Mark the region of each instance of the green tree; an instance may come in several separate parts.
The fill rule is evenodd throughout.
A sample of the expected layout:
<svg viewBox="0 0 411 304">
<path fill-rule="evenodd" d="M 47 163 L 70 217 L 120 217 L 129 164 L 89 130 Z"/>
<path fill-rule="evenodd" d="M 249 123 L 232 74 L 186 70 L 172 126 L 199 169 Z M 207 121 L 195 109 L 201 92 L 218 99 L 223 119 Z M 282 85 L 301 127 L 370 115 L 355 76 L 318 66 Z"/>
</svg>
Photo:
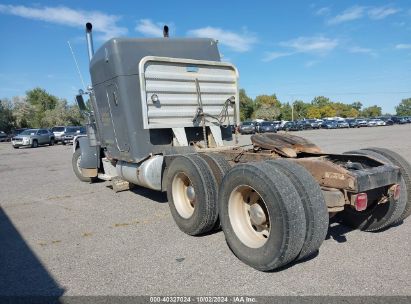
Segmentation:
<svg viewBox="0 0 411 304">
<path fill-rule="evenodd" d="M 271 95 L 260 95 L 255 98 L 255 108 L 257 109 L 263 106 L 267 108 L 268 107 L 275 107 L 279 108 L 281 105 L 280 101 L 277 98 L 275 94 Z"/>
<path fill-rule="evenodd" d="M 26 97 L 25 97 L 16 96 L 12 98 L 12 107 L 13 115 L 15 122 L 17 128 L 25 128 L 32 127 L 31 123 L 30 122 L 32 118 L 35 114 L 35 108 L 27 102 Z"/>
<path fill-rule="evenodd" d="M 332 117 L 336 116 L 336 112 L 337 114 L 335 107 L 333 105 L 329 104 L 330 105 L 326 105 L 320 108 L 321 116 L 322 118 L 327 117 Z"/>
<path fill-rule="evenodd" d="M 395 107 L 397 115 L 404 116 L 410 116 L 411 114 L 411 98 L 406 98 L 408 99 L 403 99 L 399 104 L 399 105 Z"/>
<path fill-rule="evenodd" d="M 27 97 L 26 98 L 27 102 L 30 106 L 34 108 L 34 113 L 29 119 L 29 124 L 33 127 L 47 127 L 46 116 L 47 111 L 53 110 L 56 106 L 58 102 L 58 98 L 46 92 L 46 90 L 37 87 L 33 89 L 26 92 Z"/>
<path fill-rule="evenodd" d="M 5 100 L 0 100 L 0 131 L 3 131 L 7 133 L 11 131 L 15 125 L 15 123 L 14 118 L 12 114 L 12 110 L 10 106 L 10 103 L 8 99 L 3 99 Z"/>
<path fill-rule="evenodd" d="M 312 118 L 310 119 L 316 118 L 320 118 L 321 116 L 321 111 L 319 107 L 315 106 L 310 106 L 307 111 L 307 117 L 305 118 Z"/>
<path fill-rule="evenodd" d="M 253 117 L 257 119 L 271 120 L 275 120 L 279 117 L 280 113 L 280 108 L 278 107 L 266 105 L 262 105 L 254 112 Z"/>
<path fill-rule="evenodd" d="M 361 112 L 362 116 L 367 117 L 372 117 L 381 116 L 382 112 L 382 111 L 381 107 L 377 106 L 378 105 L 374 105 L 363 109 Z"/>
<path fill-rule="evenodd" d="M 254 110 L 254 103 L 252 99 L 247 95 L 245 90 L 244 89 L 240 89 L 239 93 L 240 105 L 240 120 L 243 121 L 248 119 L 251 118 L 252 115 Z"/>
<path fill-rule="evenodd" d="M 357 101 L 351 104 L 351 108 L 353 108 L 359 112 L 361 109 L 363 105 L 360 101 Z"/>
<path fill-rule="evenodd" d="M 298 119 L 302 119 L 306 117 L 307 117 L 307 113 L 310 106 L 310 104 L 308 104 L 301 100 L 297 100 L 293 102 L 293 104 L 294 120 Z"/>
<path fill-rule="evenodd" d="M 76 105 L 68 105 L 66 100 L 62 100 L 58 100 L 56 105 L 54 109 L 48 110 L 45 113 L 45 117 L 43 120 L 44 125 L 49 127 L 59 125 L 82 125 L 85 121 Z"/>
<path fill-rule="evenodd" d="M 312 105 L 315 106 L 319 107 L 323 107 L 330 104 L 331 102 L 329 98 L 322 96 L 316 96 L 311 102 Z"/>
<path fill-rule="evenodd" d="M 271 95 L 260 95 L 255 98 L 255 109 L 253 115 L 254 118 L 261 119 L 270 120 L 274 120 L 278 118 L 280 114 L 280 110 L 281 104 L 279 100 L 277 98 L 275 94 Z"/>
<path fill-rule="evenodd" d="M 278 118 L 278 119 L 283 120 L 285 120 L 290 121 L 292 118 L 292 108 L 290 104 L 288 103 L 284 103 L 286 104 L 282 104 L 280 108 L 280 114 Z"/>
</svg>

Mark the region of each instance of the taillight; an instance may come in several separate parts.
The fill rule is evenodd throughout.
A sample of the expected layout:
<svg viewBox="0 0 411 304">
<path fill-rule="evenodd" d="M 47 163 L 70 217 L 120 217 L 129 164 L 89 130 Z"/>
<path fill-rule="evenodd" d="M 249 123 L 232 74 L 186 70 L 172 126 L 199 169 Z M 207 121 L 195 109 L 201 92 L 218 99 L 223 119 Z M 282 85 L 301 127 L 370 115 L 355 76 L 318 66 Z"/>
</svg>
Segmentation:
<svg viewBox="0 0 411 304">
<path fill-rule="evenodd" d="M 399 200 L 401 191 L 400 185 L 398 184 L 394 184 L 396 185 L 391 186 L 389 190 L 389 194 L 393 197 L 394 200 Z"/>
<path fill-rule="evenodd" d="M 355 195 L 354 206 L 357 211 L 362 211 L 366 209 L 367 207 L 367 203 L 368 199 L 367 198 L 367 194 L 365 193 L 359 193 Z"/>
</svg>

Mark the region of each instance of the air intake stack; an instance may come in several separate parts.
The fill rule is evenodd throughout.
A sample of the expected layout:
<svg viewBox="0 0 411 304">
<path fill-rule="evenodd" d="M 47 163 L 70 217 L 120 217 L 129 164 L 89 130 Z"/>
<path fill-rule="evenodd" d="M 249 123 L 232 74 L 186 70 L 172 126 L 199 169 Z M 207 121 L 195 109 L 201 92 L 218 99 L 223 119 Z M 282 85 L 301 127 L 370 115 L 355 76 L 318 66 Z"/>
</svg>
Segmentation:
<svg viewBox="0 0 411 304">
<path fill-rule="evenodd" d="M 90 23 L 86 23 L 86 36 L 88 51 L 89 60 L 91 61 L 94 54 L 94 49 L 92 33 L 92 24 Z"/>
</svg>

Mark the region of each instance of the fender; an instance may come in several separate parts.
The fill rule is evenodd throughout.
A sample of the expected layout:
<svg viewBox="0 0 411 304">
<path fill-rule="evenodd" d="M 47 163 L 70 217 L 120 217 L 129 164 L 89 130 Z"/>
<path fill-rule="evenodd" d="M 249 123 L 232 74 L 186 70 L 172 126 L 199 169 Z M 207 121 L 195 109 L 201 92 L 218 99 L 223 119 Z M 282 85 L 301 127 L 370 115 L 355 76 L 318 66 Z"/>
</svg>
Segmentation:
<svg viewBox="0 0 411 304">
<path fill-rule="evenodd" d="M 93 176 L 97 176 L 97 170 L 100 166 L 100 146 L 95 146 L 91 147 L 87 136 L 80 136 L 75 138 L 73 145 L 73 150 L 75 151 L 78 147 L 81 151 L 80 169 L 96 169 L 95 171 L 95 175 Z"/>
</svg>

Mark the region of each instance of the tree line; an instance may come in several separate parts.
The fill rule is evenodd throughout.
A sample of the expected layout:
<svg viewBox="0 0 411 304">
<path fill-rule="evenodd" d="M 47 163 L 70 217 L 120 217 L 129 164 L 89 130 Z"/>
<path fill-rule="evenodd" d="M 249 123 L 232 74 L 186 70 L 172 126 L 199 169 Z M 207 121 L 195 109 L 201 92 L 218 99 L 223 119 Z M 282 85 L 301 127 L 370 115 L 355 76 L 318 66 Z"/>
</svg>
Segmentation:
<svg viewBox="0 0 411 304">
<path fill-rule="evenodd" d="M 250 119 L 281 120 L 286 120 L 308 118 L 319 118 L 339 116 L 342 117 L 373 117 L 382 115 L 382 108 L 376 105 L 363 108 L 363 104 L 360 101 L 349 104 L 333 101 L 326 97 L 322 96 L 315 97 L 311 102 L 305 102 L 301 100 L 296 100 L 291 103 L 288 102 L 284 103 L 279 101 L 275 94 L 269 95 L 260 95 L 253 99 L 249 97 L 244 89 L 240 89 L 240 117 L 242 121 Z M 0 101 L 0 130 L 8 132 L 16 128 L 49 128 L 58 125 L 80 125 L 85 123 L 85 119 L 81 114 L 76 104 L 68 104 L 66 100 L 57 97 L 40 88 L 35 88 L 26 92 L 26 95 L 22 97 L 16 96 L 9 99 L 4 97 Z M 411 116 L 411 97 L 403 100 L 396 106 L 396 114 L 402 116 Z"/>
<path fill-rule="evenodd" d="M 76 104 L 68 104 L 66 100 L 57 97 L 47 92 L 41 88 L 36 88 L 27 91 L 25 96 L 17 96 L 10 98 L 2 98 L 0 101 L 0 130 L 7 133 L 16 128 L 49 128 L 54 126 L 75 125 L 82 125 L 85 121 Z"/>
<path fill-rule="evenodd" d="M 279 101 L 275 94 L 269 95 L 260 95 L 253 99 L 247 95 L 245 90 L 241 89 L 239 93 L 240 101 L 240 118 L 242 121 L 252 119 L 277 120 L 287 120 L 308 118 L 341 117 L 371 117 L 382 116 L 382 110 L 380 106 L 376 105 L 363 108 L 363 104 L 359 101 L 349 104 L 341 102 L 332 101 L 328 98 L 323 96 L 317 96 L 310 102 L 305 102 L 301 100 L 296 100 L 291 103 L 288 102 L 284 103 Z M 407 116 L 411 115 L 411 98 L 407 98 L 402 100 L 396 108 L 396 114 L 402 116 Z"/>
</svg>

